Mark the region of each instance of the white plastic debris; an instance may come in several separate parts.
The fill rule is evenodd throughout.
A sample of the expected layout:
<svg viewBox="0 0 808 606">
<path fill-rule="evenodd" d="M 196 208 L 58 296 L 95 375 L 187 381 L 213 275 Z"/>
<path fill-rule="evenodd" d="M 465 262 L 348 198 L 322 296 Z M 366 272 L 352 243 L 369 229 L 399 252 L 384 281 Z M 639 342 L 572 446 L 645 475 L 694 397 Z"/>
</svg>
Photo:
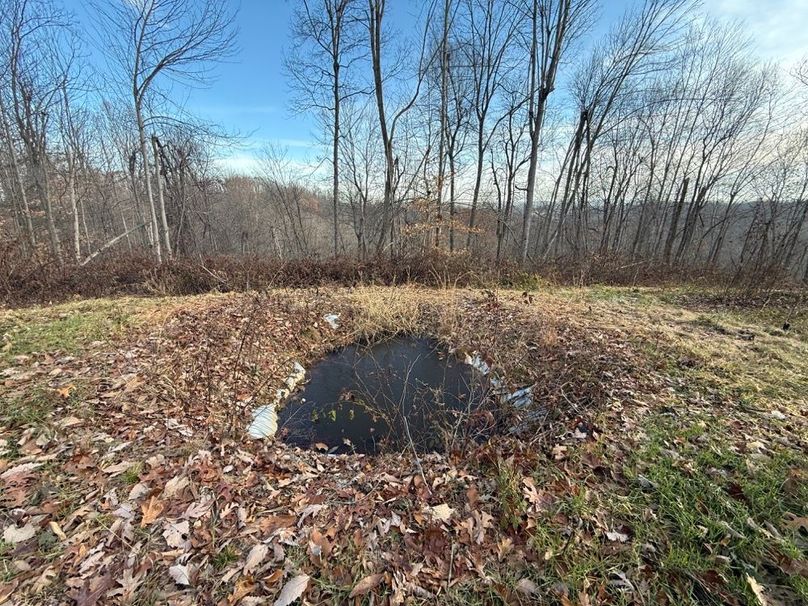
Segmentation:
<svg viewBox="0 0 808 606">
<path fill-rule="evenodd" d="M 472 355 L 466 354 L 464 362 L 469 365 L 470 365 L 484 375 L 488 375 L 490 373 L 491 369 L 487 362 L 476 352 Z"/>
<path fill-rule="evenodd" d="M 248 429 L 249 436 L 254 439 L 259 439 L 271 437 L 276 434 L 278 427 L 278 419 L 276 407 L 273 403 L 256 408 L 253 413 L 253 420 Z"/>
<path fill-rule="evenodd" d="M 508 392 L 502 380 L 493 373 L 491 367 L 477 351 L 470 354 L 466 354 L 463 361 L 485 376 L 490 376 L 489 381 L 493 389 L 494 393 L 498 395 L 500 400 L 504 404 L 509 404 L 517 408 L 524 408 L 530 406 L 533 402 L 533 385 L 518 389 L 512 392 Z"/>
<path fill-rule="evenodd" d="M 303 366 L 297 362 L 294 362 L 294 368 L 293 372 L 285 381 L 286 386 L 290 391 L 294 390 L 297 385 L 305 378 L 305 370 Z"/>
<path fill-rule="evenodd" d="M 340 327 L 338 321 L 341 314 L 335 314 L 330 314 L 324 315 L 324 319 L 329 325 L 332 329 L 336 329 Z"/>
<path fill-rule="evenodd" d="M 247 430 L 250 437 L 254 439 L 260 439 L 272 437 L 277 433 L 278 427 L 278 421 L 277 408 L 279 404 L 289 396 L 292 392 L 305 378 L 305 368 L 298 362 L 294 362 L 293 371 L 284 381 L 286 387 L 277 390 L 274 401 L 269 404 L 257 407 L 253 412 L 253 420 Z"/>
<path fill-rule="evenodd" d="M 517 408 L 524 408 L 531 405 L 533 402 L 533 396 L 532 392 L 533 386 L 527 386 L 529 387 L 522 388 L 504 396 L 503 401 Z"/>
</svg>

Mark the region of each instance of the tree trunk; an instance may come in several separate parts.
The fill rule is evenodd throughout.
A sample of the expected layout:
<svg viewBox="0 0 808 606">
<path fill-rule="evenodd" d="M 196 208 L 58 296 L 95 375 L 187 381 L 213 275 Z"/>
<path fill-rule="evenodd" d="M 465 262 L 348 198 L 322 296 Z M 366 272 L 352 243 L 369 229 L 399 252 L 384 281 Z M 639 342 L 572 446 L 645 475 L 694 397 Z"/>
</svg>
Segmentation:
<svg viewBox="0 0 808 606">
<path fill-rule="evenodd" d="M 332 30 L 333 63 L 332 67 L 334 79 L 333 86 L 334 118 L 333 131 L 332 157 L 333 179 L 332 199 L 333 207 L 333 248 L 335 258 L 338 254 L 338 215 L 339 193 L 339 148 L 340 126 L 340 75 L 339 52 L 340 30 L 339 25 Z"/>
<path fill-rule="evenodd" d="M 473 232 L 476 226 L 476 214 L 478 203 L 482 177 L 484 157 L 484 139 L 483 127 L 484 119 L 479 121 L 478 125 L 477 152 L 477 159 L 474 188 L 470 211 L 466 247 L 470 248 L 472 240 Z"/>
<path fill-rule="evenodd" d="M 166 254 L 170 259 L 172 255 L 172 250 L 170 234 L 167 218 L 162 181 L 162 164 L 159 147 L 159 142 L 156 136 L 151 138 L 155 163 L 155 181 L 157 185 L 158 197 L 158 201 Z"/>
<path fill-rule="evenodd" d="M 145 130 L 145 127 L 139 102 L 136 99 L 135 108 L 136 116 L 140 146 L 140 150 L 143 162 L 143 171 L 149 208 L 151 224 L 151 242 L 153 246 L 158 263 L 162 263 L 162 250 L 159 231 L 156 207 L 153 194 L 150 171 L 149 154 Z"/>
<path fill-rule="evenodd" d="M 36 241 L 28 199 L 24 181 L 21 172 L 16 153 L 12 140 L 10 127 L 6 117 L 6 109 L 3 101 L 2 94 L 0 94 L 0 120 L 2 120 L 2 124 L 14 175 L 19 192 L 27 240 L 31 250 L 32 255 L 36 245 Z"/>
<path fill-rule="evenodd" d="M 74 258 L 76 262 L 80 262 L 81 258 L 80 233 L 80 220 L 76 194 L 75 179 L 75 159 L 72 153 L 68 151 L 67 154 L 68 176 L 68 184 L 69 196 L 71 207 L 71 211 L 73 222 L 73 240 Z"/>
<path fill-rule="evenodd" d="M 530 104 L 529 113 L 531 141 L 526 193 L 520 249 L 520 259 L 523 264 L 527 261 L 535 193 L 535 181 L 538 164 L 538 151 L 547 100 L 554 88 L 556 75 L 562 52 L 570 17 L 571 0 L 559 0 L 559 4 L 554 31 L 543 21 L 550 18 L 540 10 L 538 0 L 533 0 L 532 7 L 531 47 L 529 64 L 531 72 L 530 77 Z M 539 46 L 538 35 L 540 14 L 544 33 L 549 38 L 543 41 L 541 70 L 539 74 Z"/>
<path fill-rule="evenodd" d="M 369 29 L 374 89 L 376 103 L 385 159 L 385 180 L 383 194 L 382 222 L 379 241 L 377 245 L 377 255 L 383 251 L 388 230 L 390 234 L 390 248 L 392 253 L 393 223 L 393 199 L 394 161 L 392 146 L 388 130 L 384 101 L 381 55 L 381 29 L 384 13 L 384 2 L 379 0 L 369 0 Z"/>
<path fill-rule="evenodd" d="M 675 205 L 674 210 L 665 244 L 663 259 L 666 264 L 669 262 L 678 227 L 679 218 L 683 209 L 689 184 L 689 179 L 685 178 L 682 184 L 680 195 Z"/>
<path fill-rule="evenodd" d="M 441 58 L 440 67 L 441 73 L 440 96 L 440 125 L 438 161 L 437 198 L 436 205 L 437 215 L 435 233 L 435 247 L 439 249 L 442 225 L 442 209 L 445 172 L 445 158 L 446 136 L 448 128 L 448 82 L 449 60 L 448 42 L 449 28 L 449 16 L 451 5 L 451 0 L 444 0 L 443 15 L 443 26 L 441 42 Z"/>
</svg>

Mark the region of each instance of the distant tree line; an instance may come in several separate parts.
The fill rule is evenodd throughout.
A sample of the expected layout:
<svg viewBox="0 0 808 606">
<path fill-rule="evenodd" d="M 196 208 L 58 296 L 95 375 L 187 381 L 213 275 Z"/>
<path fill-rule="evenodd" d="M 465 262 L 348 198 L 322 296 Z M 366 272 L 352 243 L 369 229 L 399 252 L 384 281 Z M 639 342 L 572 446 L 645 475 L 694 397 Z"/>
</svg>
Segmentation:
<svg viewBox="0 0 808 606">
<path fill-rule="evenodd" d="M 279 149 L 265 149 L 255 173 L 238 175 L 222 171 L 214 162 L 230 139 L 218 126 L 203 122 L 176 103 L 183 87 L 207 80 L 213 65 L 235 53 L 235 17 L 225 0 L 142 0 L 93 3 L 94 32 L 82 32 L 55 0 L 6 0 L 0 7 L 0 230 L 22 258 L 47 257 L 58 263 L 90 264 L 96 257 L 130 251 L 153 255 L 156 260 L 217 254 L 258 254 L 282 258 L 395 255 L 436 250 L 467 255 L 486 263 L 516 262 L 527 265 L 619 258 L 631 263 L 702 266 L 749 277 L 778 275 L 808 281 L 808 122 L 804 107 L 808 85 L 808 63 L 790 70 L 759 60 L 741 28 L 706 17 L 695 0 L 640 0 L 597 39 L 601 6 L 594 0 L 430 0 L 407 31 L 397 30 L 386 0 L 296 0 L 285 71 L 297 111 L 314 116 L 324 152 L 320 170 L 307 175 Z M 106 68 L 97 74 L 88 61 L 89 36 L 105 58 Z"/>
</svg>

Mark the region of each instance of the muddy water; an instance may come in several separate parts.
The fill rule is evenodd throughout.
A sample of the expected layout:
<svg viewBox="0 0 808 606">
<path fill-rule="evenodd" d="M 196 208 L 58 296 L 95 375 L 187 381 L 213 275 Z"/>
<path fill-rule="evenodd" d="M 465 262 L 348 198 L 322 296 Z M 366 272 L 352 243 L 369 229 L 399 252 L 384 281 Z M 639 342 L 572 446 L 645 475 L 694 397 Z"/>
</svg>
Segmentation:
<svg viewBox="0 0 808 606">
<path fill-rule="evenodd" d="M 482 378 L 475 370 L 447 352 L 430 338 L 398 337 L 368 346 L 352 345 L 330 354 L 310 369 L 305 387 L 285 404 L 279 414 L 279 435 L 288 443 L 303 447 L 327 448 L 331 452 L 350 452 L 375 453 L 409 449 L 414 445 L 418 453 L 441 451 L 445 443 L 444 435 L 481 404 L 484 393 Z"/>
</svg>

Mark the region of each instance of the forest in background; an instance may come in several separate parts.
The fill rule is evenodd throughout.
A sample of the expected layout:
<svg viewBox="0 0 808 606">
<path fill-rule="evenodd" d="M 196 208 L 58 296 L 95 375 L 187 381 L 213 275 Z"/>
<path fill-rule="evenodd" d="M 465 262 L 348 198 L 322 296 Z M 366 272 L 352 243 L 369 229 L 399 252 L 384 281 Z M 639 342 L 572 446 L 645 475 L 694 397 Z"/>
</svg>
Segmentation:
<svg viewBox="0 0 808 606">
<path fill-rule="evenodd" d="M 637 2 L 595 44 L 583 45 L 601 14 L 596 0 L 434 0 L 424 5 L 417 27 L 404 33 L 390 25 L 386 0 L 296 0 L 285 73 L 297 110 L 315 116 L 324 157 L 317 172 L 305 171 L 280 148 L 265 149 L 255 174 L 235 174 L 216 163 L 224 148 L 238 144 L 237 136 L 198 118 L 176 102 L 184 88 L 209 81 L 222 61 L 236 57 L 238 36 L 232 4 L 223 0 L 145 0 L 92 3 L 93 31 L 83 31 L 56 0 L 6 0 L 0 8 L 0 262 L 5 292 L 24 287 L 47 271 L 76 277 L 119 262 L 150 268 L 194 262 L 221 283 L 209 258 L 231 257 L 230 268 L 259 258 L 274 272 L 333 257 L 374 266 L 390 282 L 390 259 L 443 259 L 443 267 L 581 270 L 614 269 L 629 280 L 639 274 L 723 276 L 743 285 L 798 283 L 808 281 L 808 122 L 804 104 L 808 90 L 808 67 L 782 67 L 758 58 L 742 26 L 709 18 L 695 0 L 645 0 Z M 106 68 L 101 72 L 86 59 L 91 43 L 104 50 Z M 357 268 L 333 274 L 363 277 Z"/>
</svg>

